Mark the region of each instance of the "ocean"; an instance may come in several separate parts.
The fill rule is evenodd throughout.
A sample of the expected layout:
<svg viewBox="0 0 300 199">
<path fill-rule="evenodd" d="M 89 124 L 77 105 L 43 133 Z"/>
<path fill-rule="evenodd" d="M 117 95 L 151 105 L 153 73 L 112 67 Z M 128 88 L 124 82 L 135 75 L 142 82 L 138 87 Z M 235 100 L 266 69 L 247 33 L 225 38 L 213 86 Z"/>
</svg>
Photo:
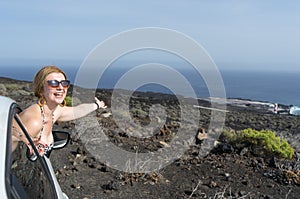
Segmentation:
<svg viewBox="0 0 300 199">
<path fill-rule="evenodd" d="M 293 72 L 275 71 L 223 71 L 222 74 L 226 91 L 227 98 L 238 98 L 247 99 L 277 103 L 288 105 L 300 106 L 300 94 L 299 90 L 300 82 L 300 72 L 291 73 Z"/>
<path fill-rule="evenodd" d="M 267 102 L 290 105 L 300 106 L 300 94 L 299 89 L 300 83 L 299 72 L 269 71 L 264 71 L 258 70 L 254 71 L 236 70 L 221 70 L 221 75 L 223 80 L 227 98 L 236 98 Z M 25 67 L 6 67 L 0 66 L 0 76 L 21 80 L 31 81 L 39 68 Z M 187 70 L 181 69 L 179 74 L 183 74 L 192 86 L 198 98 L 206 98 L 210 97 L 207 87 L 202 78 L 202 77 L 193 70 Z M 113 68 L 106 71 L 100 80 L 98 87 L 101 88 L 114 88 L 116 83 L 128 69 L 124 68 Z M 141 85 L 139 89 L 141 91 L 147 91 L 169 93 L 173 92 L 164 86 L 153 83 L 154 84 Z M 78 67 L 60 67 L 66 72 L 69 79 L 74 83 L 75 78 L 77 73 Z M 164 78 L 165 74 L 161 74 L 158 70 L 156 74 L 162 76 L 158 78 Z M 185 95 L 183 88 L 183 92 L 178 94 Z M 142 76 L 148 74 L 140 74 Z M 180 89 L 180 85 L 176 85 Z"/>
</svg>

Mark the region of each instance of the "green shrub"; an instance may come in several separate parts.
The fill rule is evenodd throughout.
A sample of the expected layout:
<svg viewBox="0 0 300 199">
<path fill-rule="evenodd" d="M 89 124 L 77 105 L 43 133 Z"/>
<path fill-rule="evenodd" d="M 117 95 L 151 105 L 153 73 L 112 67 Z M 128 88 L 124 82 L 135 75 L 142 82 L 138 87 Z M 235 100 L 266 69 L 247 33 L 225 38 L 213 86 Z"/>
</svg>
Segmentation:
<svg viewBox="0 0 300 199">
<path fill-rule="evenodd" d="M 7 93 L 7 89 L 5 85 L 4 84 L 0 84 L 0 95 L 6 95 Z"/>
<path fill-rule="evenodd" d="M 67 96 L 65 98 L 66 101 L 66 105 L 69 106 L 73 106 L 73 101 L 71 97 Z"/>
<path fill-rule="evenodd" d="M 6 88 L 9 90 L 16 90 L 20 89 L 20 85 L 16 84 L 6 84 Z"/>
<path fill-rule="evenodd" d="M 285 139 L 281 139 L 280 137 L 275 135 L 275 132 L 268 130 L 263 130 L 259 131 L 250 128 L 235 132 L 233 131 L 224 131 L 222 135 L 226 138 L 228 139 L 228 141 L 234 144 L 243 143 L 249 143 L 255 145 L 262 146 L 265 150 L 269 152 L 274 153 L 279 156 L 284 158 L 291 159 L 294 155 L 294 150 L 290 145 Z"/>
</svg>

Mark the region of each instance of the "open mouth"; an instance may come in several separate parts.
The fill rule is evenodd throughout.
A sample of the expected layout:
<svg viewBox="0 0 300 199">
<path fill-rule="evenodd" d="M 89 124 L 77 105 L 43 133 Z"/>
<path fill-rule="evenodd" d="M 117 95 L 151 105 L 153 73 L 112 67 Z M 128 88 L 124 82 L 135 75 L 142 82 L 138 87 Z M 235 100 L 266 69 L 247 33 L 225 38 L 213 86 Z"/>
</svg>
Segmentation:
<svg viewBox="0 0 300 199">
<path fill-rule="evenodd" d="M 57 97 L 63 97 L 63 93 L 54 93 L 54 96 Z"/>
</svg>

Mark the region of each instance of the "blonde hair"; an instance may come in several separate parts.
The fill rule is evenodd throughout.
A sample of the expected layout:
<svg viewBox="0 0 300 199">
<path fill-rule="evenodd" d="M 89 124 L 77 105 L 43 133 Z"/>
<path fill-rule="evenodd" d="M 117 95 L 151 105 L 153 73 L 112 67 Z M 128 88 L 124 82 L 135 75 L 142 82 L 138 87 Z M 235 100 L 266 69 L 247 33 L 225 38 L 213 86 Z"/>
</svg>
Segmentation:
<svg viewBox="0 0 300 199">
<path fill-rule="evenodd" d="M 34 78 L 33 85 L 34 95 L 39 98 L 43 96 L 41 94 L 44 88 L 45 81 L 47 76 L 52 73 L 60 73 L 64 75 L 65 79 L 67 79 L 66 75 L 62 70 L 55 66 L 45 66 L 37 72 Z"/>
</svg>

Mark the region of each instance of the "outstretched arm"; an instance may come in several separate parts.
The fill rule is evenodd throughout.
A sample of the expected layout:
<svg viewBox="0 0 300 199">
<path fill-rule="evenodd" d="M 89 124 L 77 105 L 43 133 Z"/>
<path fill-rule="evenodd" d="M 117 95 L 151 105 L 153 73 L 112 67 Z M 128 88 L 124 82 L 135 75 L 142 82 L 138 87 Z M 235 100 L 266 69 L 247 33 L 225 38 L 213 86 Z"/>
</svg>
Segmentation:
<svg viewBox="0 0 300 199">
<path fill-rule="evenodd" d="M 106 107 L 104 102 L 99 100 L 95 97 L 95 103 L 80 104 L 80 105 L 73 107 L 62 107 L 59 112 L 59 116 L 57 119 L 57 121 L 68 121 L 80 118 L 85 116 L 93 111 L 99 109 L 97 108 L 101 108 L 105 109 Z"/>
</svg>

